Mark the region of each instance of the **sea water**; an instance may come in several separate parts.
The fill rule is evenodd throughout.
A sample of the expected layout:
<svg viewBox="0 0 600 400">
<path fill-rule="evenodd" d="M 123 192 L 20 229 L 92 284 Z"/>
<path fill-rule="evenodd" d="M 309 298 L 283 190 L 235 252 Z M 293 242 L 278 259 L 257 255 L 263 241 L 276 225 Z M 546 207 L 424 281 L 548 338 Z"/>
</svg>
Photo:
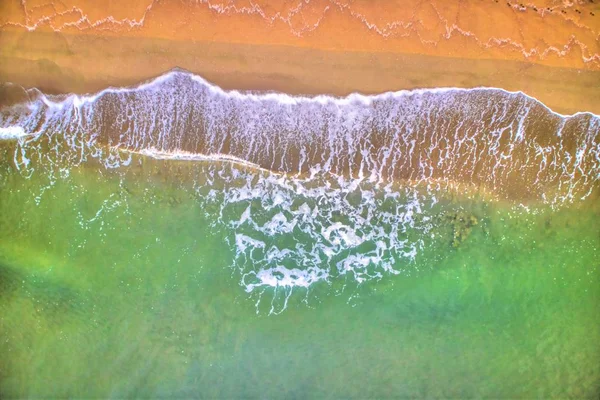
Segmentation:
<svg viewBox="0 0 600 400">
<path fill-rule="evenodd" d="M 600 391 L 600 234 L 598 192 L 600 173 L 600 119 L 593 114 L 558 115 L 527 95 L 495 89 L 438 89 L 365 96 L 303 98 L 273 93 L 225 92 L 194 75 L 178 69 L 137 87 L 108 89 L 90 96 L 48 96 L 38 91 L 4 86 L 10 100 L 0 111 L 0 394 L 4 397 L 467 397 L 596 397 Z"/>
</svg>

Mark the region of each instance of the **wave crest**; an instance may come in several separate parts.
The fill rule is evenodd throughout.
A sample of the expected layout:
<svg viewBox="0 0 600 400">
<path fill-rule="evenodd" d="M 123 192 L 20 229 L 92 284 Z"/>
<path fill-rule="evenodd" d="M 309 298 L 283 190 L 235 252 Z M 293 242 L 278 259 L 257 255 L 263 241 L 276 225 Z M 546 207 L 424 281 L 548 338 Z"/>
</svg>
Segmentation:
<svg viewBox="0 0 600 400">
<path fill-rule="evenodd" d="M 176 70 L 138 87 L 106 90 L 91 96 L 56 97 L 40 95 L 24 108 L 22 104 L 4 107 L 0 114 L 1 129 L 39 135 L 60 135 L 73 149 L 99 144 L 111 148 L 151 154 L 224 155 L 276 172 L 292 174 L 313 174 L 320 171 L 353 178 L 383 181 L 437 182 L 443 184 L 462 182 L 486 188 L 502 198 L 517 200 L 533 199 L 554 202 L 572 201 L 590 195 L 600 176 L 600 118 L 588 113 L 565 116 L 554 113 L 536 100 L 523 94 L 488 88 L 415 90 L 368 96 L 354 94 L 344 98 L 326 96 L 298 97 L 275 93 L 259 94 L 223 90 L 190 73 Z"/>
</svg>

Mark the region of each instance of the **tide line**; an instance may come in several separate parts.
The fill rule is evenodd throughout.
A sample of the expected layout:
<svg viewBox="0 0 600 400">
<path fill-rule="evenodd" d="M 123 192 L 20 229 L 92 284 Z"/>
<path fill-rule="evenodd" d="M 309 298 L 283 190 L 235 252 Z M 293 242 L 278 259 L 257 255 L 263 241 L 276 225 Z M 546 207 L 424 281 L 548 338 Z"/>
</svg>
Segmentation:
<svg viewBox="0 0 600 400">
<path fill-rule="evenodd" d="M 538 99 L 521 91 L 509 91 L 501 88 L 491 87 L 481 87 L 467 88 L 449 87 L 414 89 L 384 92 L 379 94 L 369 95 L 354 92 L 346 96 L 341 97 L 325 94 L 313 96 L 292 95 L 280 92 L 265 92 L 230 90 L 226 90 L 208 81 L 202 77 L 180 68 L 175 68 L 154 78 L 136 85 L 123 87 L 110 87 L 95 93 L 80 95 L 72 94 L 65 96 L 51 96 L 43 94 L 41 100 L 51 107 L 61 108 L 70 101 L 77 109 L 86 104 L 93 103 L 99 98 L 106 94 L 113 94 L 130 93 L 158 88 L 163 84 L 179 76 L 187 77 L 209 89 L 211 93 L 226 98 L 231 98 L 246 101 L 271 101 L 286 105 L 294 105 L 302 103 L 310 103 L 325 104 L 334 103 L 340 106 L 355 104 L 370 105 L 375 101 L 429 94 L 464 93 L 474 93 L 490 91 L 505 94 L 511 96 L 521 96 L 543 106 L 550 113 L 563 119 L 583 115 L 589 115 L 595 118 L 600 118 L 599 115 L 586 111 L 582 111 L 571 114 L 562 114 L 555 111 Z"/>
</svg>

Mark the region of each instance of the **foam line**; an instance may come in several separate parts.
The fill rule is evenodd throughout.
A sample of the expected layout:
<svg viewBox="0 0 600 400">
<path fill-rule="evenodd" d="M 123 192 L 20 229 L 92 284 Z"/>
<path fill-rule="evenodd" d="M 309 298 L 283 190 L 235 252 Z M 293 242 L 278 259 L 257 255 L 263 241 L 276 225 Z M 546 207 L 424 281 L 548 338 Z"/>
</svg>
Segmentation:
<svg viewBox="0 0 600 400">
<path fill-rule="evenodd" d="M 579 115 L 591 115 L 600 119 L 599 115 L 586 111 L 582 111 L 571 114 L 562 114 L 555 111 L 533 96 L 521 91 L 510 91 L 500 88 L 483 86 L 471 88 L 448 87 L 413 89 L 383 92 L 379 94 L 367 95 L 356 92 L 351 93 L 345 96 L 336 96 L 323 94 L 314 96 L 293 95 L 277 92 L 267 92 L 226 90 L 208 81 L 202 77 L 181 68 L 175 68 L 163 74 L 139 84 L 125 87 L 110 87 L 95 93 L 80 95 L 74 94 L 54 96 L 42 94 L 42 101 L 49 106 L 60 107 L 66 103 L 70 102 L 77 107 L 94 102 L 104 95 L 109 94 L 122 94 L 142 91 L 155 88 L 175 77 L 181 75 L 189 77 L 207 88 L 213 93 L 223 97 L 240 100 L 263 101 L 273 101 L 286 105 L 294 105 L 302 103 L 309 103 L 326 104 L 332 102 L 339 105 L 346 105 L 356 103 L 367 105 L 371 104 L 375 100 L 381 100 L 427 94 L 443 94 L 460 92 L 465 93 L 475 93 L 485 91 L 497 91 L 512 96 L 521 96 L 534 101 L 542 106 L 549 112 L 561 118 L 573 117 Z"/>
<path fill-rule="evenodd" d="M 125 149 L 120 149 L 120 150 L 136 154 L 140 154 L 149 157 L 162 160 L 196 161 L 230 162 L 242 166 L 249 167 L 254 169 L 268 171 L 263 169 L 258 165 L 237 157 L 225 154 L 207 154 L 209 155 L 181 151 L 171 152 L 167 152 L 154 149 L 144 149 L 138 152 Z"/>
</svg>

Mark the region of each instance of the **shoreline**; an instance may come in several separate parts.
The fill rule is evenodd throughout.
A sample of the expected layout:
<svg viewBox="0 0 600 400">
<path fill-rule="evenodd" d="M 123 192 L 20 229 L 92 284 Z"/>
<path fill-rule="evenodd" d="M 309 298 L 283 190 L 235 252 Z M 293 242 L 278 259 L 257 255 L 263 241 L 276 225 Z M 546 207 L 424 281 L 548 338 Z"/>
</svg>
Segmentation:
<svg viewBox="0 0 600 400">
<path fill-rule="evenodd" d="M 207 86 L 213 91 L 227 97 L 259 98 L 274 98 L 278 101 L 285 103 L 318 102 L 350 102 L 355 101 L 367 103 L 371 101 L 387 97 L 416 95 L 427 92 L 432 93 L 483 91 L 503 92 L 510 95 L 521 95 L 539 104 L 549 112 L 561 118 L 570 118 L 580 115 L 589 115 L 596 118 L 600 118 L 598 114 L 588 111 L 579 111 L 568 114 L 563 114 L 554 110 L 540 100 L 520 90 L 512 91 L 501 88 L 488 86 L 466 87 L 441 87 L 401 89 L 394 91 L 389 91 L 372 93 L 352 92 L 340 95 L 329 93 L 293 93 L 277 91 L 266 89 L 250 89 L 224 88 L 214 82 L 208 81 L 202 76 L 180 67 L 176 67 L 151 78 L 130 84 L 125 84 L 121 86 L 113 85 L 95 91 L 76 93 L 78 92 L 46 92 L 37 87 L 24 87 L 13 82 L 0 82 L 0 86 L 17 86 L 19 90 L 23 90 L 23 94 L 18 101 L 23 101 L 27 96 L 25 92 L 32 91 L 37 92 L 46 98 L 48 102 L 58 105 L 74 96 L 78 98 L 78 102 L 88 103 L 96 101 L 98 97 L 108 93 L 132 92 L 146 88 L 160 83 L 174 74 L 182 74 L 187 75 Z M 7 130 L 7 128 L 0 128 L 0 133 L 8 133 L 7 137 L 1 136 L 1 139 L 9 139 L 28 135 L 16 130 Z M 4 105 L 0 101 L 0 108 Z M 14 104 L 9 101 L 7 105 Z"/>
<path fill-rule="evenodd" d="M 589 112 L 600 116 L 600 91 L 596 90 L 600 78 L 600 71 L 548 66 L 521 61 L 459 58 L 400 53 L 324 50 L 290 46 L 224 43 L 216 42 L 189 42 L 152 38 L 73 35 L 57 33 L 2 31 L 0 35 L 0 81 L 13 83 L 28 88 L 35 87 L 48 94 L 70 93 L 81 94 L 92 93 L 111 87 L 131 86 L 157 77 L 175 68 L 180 68 L 198 75 L 224 90 L 257 91 L 271 91 L 294 95 L 329 95 L 341 97 L 354 93 L 369 95 L 414 89 L 453 88 L 471 89 L 481 87 L 497 88 L 512 92 L 522 92 L 538 100 L 555 112 L 562 114 Z"/>
</svg>

